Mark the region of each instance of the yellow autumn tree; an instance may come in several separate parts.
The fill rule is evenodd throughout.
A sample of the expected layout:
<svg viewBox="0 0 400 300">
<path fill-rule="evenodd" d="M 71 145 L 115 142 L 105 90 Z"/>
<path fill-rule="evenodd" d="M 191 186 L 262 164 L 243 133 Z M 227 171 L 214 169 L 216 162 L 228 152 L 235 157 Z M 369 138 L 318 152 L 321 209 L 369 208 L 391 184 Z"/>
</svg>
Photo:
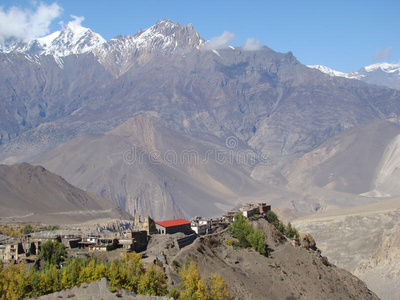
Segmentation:
<svg viewBox="0 0 400 300">
<path fill-rule="evenodd" d="M 221 275 L 211 274 L 209 282 L 209 287 L 210 299 L 215 300 L 229 300 L 233 299 L 233 298 L 229 290 L 229 288 L 227 284 L 223 279 Z"/>
<path fill-rule="evenodd" d="M 164 272 L 160 266 L 151 265 L 146 271 L 144 275 L 140 279 L 138 287 L 138 294 L 158 296 L 162 296 L 167 294 L 167 289 L 166 276 Z"/>
<path fill-rule="evenodd" d="M 3 274 L 2 279 L 3 283 L 0 289 L 1 291 L 1 295 L 2 299 L 13 300 L 22 299 L 27 295 L 28 279 L 25 273 L 25 262 L 17 265 L 13 265 L 11 264 L 3 268 L 2 273 Z"/>
</svg>

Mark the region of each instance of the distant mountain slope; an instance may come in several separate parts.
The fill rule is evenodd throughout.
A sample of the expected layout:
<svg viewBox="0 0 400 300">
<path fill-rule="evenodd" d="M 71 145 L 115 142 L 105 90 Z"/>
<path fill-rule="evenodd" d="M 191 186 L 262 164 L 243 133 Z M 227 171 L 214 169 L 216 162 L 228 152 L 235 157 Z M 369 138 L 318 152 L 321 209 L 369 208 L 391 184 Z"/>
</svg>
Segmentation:
<svg viewBox="0 0 400 300">
<path fill-rule="evenodd" d="M 195 138 L 164 128 L 152 118 L 147 115 L 137 115 L 113 130 L 102 135 L 85 135 L 57 147 L 35 161 L 66 178 L 72 183 L 110 199 L 124 209 L 132 214 L 138 213 L 150 215 L 156 219 L 183 217 L 190 218 L 197 216 L 219 216 L 237 204 L 247 201 L 266 201 L 283 204 L 285 192 L 266 184 L 262 184 L 250 178 L 249 162 L 258 158 L 247 149 L 247 162 L 243 154 L 244 149 L 239 145 L 232 149 L 223 144 L 226 142 L 210 137 L 206 139 Z M 238 157 L 237 151 L 243 155 Z"/>
<path fill-rule="evenodd" d="M 319 65 L 309 65 L 308 67 L 316 69 L 331 76 L 344 77 L 344 78 L 355 79 L 369 83 L 379 85 L 386 86 L 395 89 L 400 90 L 400 64 L 381 63 L 377 63 L 365 67 L 357 71 L 353 71 L 348 73 L 344 73 L 337 71 L 331 69 L 325 66 Z"/>
<path fill-rule="evenodd" d="M 359 126 L 335 136 L 314 150 L 304 155 L 293 164 L 286 168 L 283 172 L 287 179 L 289 188 L 296 190 L 300 189 L 305 190 L 310 187 L 315 186 L 329 190 L 353 194 L 360 194 L 374 190 L 376 178 L 380 172 L 382 162 L 388 154 L 386 149 L 400 133 L 400 126 L 396 124 L 386 121 L 376 120 L 365 125 Z"/>
<path fill-rule="evenodd" d="M 107 200 L 99 196 L 88 193 L 73 186 L 59 176 L 52 173 L 40 166 L 33 166 L 26 163 L 9 166 L 5 165 L 0 165 L 0 219 L 5 220 L 32 221 L 38 221 L 46 223 L 56 223 L 60 224 L 86 221 L 99 218 L 119 218 L 128 219 L 132 217 L 127 214 Z"/>
</svg>

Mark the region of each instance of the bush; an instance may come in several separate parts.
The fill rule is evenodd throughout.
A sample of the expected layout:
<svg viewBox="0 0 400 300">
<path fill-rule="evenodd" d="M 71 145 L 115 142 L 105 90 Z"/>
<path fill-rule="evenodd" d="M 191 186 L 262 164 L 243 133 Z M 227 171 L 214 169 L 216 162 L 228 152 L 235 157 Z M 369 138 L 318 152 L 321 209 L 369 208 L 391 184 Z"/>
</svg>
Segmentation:
<svg viewBox="0 0 400 300">
<path fill-rule="evenodd" d="M 299 239 L 299 234 L 297 230 L 293 227 L 292 226 L 290 222 L 289 222 L 286 228 L 285 229 L 284 233 L 286 237 L 293 239 L 295 238 Z"/>
<path fill-rule="evenodd" d="M 231 246 L 233 245 L 233 240 L 230 239 L 226 241 L 226 245 Z"/>
<path fill-rule="evenodd" d="M 277 225 L 275 225 L 278 230 L 282 233 L 286 232 L 285 231 L 285 227 L 284 224 L 280 221 L 278 221 Z"/>
<path fill-rule="evenodd" d="M 269 210 L 266 214 L 266 219 L 269 223 L 273 224 L 274 222 L 278 221 L 278 218 L 276 214 L 271 210 Z"/>
<path fill-rule="evenodd" d="M 171 288 L 168 294 L 168 297 L 173 298 L 175 300 L 179 299 L 180 297 L 180 290 L 174 287 L 175 288 Z"/>
</svg>

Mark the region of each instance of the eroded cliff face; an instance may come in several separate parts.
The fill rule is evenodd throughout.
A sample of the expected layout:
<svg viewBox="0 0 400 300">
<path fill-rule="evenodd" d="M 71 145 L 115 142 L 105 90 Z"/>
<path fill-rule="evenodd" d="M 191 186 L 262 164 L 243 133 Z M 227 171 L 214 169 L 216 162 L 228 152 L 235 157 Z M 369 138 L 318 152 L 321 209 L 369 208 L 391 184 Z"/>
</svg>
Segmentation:
<svg viewBox="0 0 400 300">
<path fill-rule="evenodd" d="M 381 299 L 397 299 L 400 295 L 400 289 L 398 285 L 400 278 L 400 230 L 393 234 L 385 237 L 379 247 L 371 256 L 366 258 L 361 261 L 354 273 L 357 276 L 367 283 L 367 285 L 379 295 Z"/>
<path fill-rule="evenodd" d="M 327 256 L 332 263 L 351 272 L 366 282 L 369 288 L 373 290 L 381 299 L 392 299 L 399 295 L 399 287 L 396 283 L 398 279 L 400 267 L 397 262 L 399 253 L 400 205 L 399 198 L 390 198 L 375 203 L 303 217 L 292 222 L 300 232 L 308 232 L 312 234 L 323 254 Z"/>
</svg>

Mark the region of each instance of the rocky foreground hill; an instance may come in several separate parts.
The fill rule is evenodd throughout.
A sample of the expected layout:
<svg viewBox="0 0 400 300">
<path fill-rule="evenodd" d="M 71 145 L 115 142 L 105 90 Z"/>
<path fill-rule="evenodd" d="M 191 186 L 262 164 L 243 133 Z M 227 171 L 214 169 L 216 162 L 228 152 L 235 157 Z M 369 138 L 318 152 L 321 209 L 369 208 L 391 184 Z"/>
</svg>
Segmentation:
<svg viewBox="0 0 400 300">
<path fill-rule="evenodd" d="M 200 237 L 191 245 L 180 250 L 176 247 L 173 236 L 153 236 L 146 253 L 151 258 L 155 255 L 165 254 L 167 263 L 165 266 L 170 286 L 179 285 L 178 269 L 184 265 L 186 258 L 196 263 L 204 279 L 212 273 L 220 274 L 228 284 L 235 299 L 251 300 L 262 299 L 379 299 L 376 295 L 366 287 L 364 283 L 349 272 L 329 263 L 321 254 L 314 244 L 311 236 L 304 236 L 303 246 L 295 246 L 270 224 L 263 219 L 250 223 L 256 228 L 260 229 L 266 236 L 266 241 L 270 255 L 264 256 L 251 249 L 229 246 L 225 243 L 233 237 L 226 230 L 207 237 Z"/>
</svg>

